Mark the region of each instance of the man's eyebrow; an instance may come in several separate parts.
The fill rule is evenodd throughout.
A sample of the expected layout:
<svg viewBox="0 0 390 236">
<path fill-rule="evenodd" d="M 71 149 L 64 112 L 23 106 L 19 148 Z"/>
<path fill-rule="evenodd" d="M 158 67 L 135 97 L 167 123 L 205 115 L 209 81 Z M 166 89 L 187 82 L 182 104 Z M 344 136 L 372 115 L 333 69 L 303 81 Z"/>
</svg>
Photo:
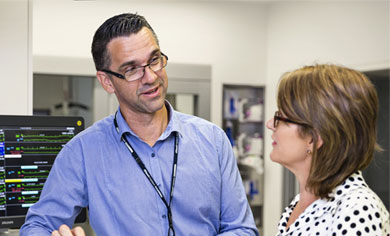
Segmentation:
<svg viewBox="0 0 390 236">
<path fill-rule="evenodd" d="M 119 71 L 123 68 L 127 66 L 135 66 L 136 64 L 136 63 L 134 60 L 132 61 L 125 62 L 119 66 Z"/>
<path fill-rule="evenodd" d="M 124 67 L 129 66 L 137 66 L 137 64 L 135 60 L 133 60 L 131 61 L 126 62 L 122 63 L 119 67 L 119 71 L 120 70 Z M 154 56 L 159 53 L 161 54 L 160 49 L 158 48 L 154 50 L 149 54 L 149 60 Z"/>
</svg>

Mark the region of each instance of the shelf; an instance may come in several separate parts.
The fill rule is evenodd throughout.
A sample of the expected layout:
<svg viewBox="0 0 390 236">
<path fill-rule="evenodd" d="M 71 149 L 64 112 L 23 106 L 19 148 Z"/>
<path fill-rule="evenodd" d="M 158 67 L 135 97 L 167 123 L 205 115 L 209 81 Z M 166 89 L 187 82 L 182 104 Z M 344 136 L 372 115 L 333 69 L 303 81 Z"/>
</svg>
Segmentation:
<svg viewBox="0 0 390 236">
<path fill-rule="evenodd" d="M 264 97 L 264 87 L 260 87 L 236 85 L 223 85 L 223 109 L 222 113 L 223 119 L 223 127 L 236 152 L 238 166 L 245 189 L 249 204 L 252 210 L 255 220 L 257 226 L 261 226 L 263 222 L 262 214 L 263 216 L 264 168 L 264 164 L 263 160 L 264 152 L 264 144 L 263 140 L 264 134 L 264 124 L 265 124 L 263 111 Z"/>
</svg>

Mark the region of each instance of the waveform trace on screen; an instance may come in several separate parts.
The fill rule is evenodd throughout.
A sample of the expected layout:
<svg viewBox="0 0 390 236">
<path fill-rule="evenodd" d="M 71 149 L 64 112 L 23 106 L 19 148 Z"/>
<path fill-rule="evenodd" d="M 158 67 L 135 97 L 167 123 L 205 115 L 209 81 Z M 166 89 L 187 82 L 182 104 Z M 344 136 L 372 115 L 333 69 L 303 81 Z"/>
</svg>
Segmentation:
<svg viewBox="0 0 390 236">
<path fill-rule="evenodd" d="M 25 215 L 29 207 L 38 201 L 45 182 L 57 155 L 66 143 L 75 136 L 75 131 L 74 127 L 29 127 L 0 127 L 0 216 L 19 215 Z"/>
</svg>

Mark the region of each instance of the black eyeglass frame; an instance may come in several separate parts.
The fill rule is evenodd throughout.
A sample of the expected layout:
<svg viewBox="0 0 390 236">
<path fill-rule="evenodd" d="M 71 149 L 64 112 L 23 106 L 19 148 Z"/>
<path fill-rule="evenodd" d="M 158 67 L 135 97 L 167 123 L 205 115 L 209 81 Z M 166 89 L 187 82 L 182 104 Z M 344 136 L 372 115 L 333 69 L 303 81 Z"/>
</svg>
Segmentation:
<svg viewBox="0 0 390 236">
<path fill-rule="evenodd" d="M 166 67 L 167 65 L 168 60 L 168 56 L 161 52 L 161 54 L 160 61 L 164 56 L 166 59 L 166 64 L 161 67 L 160 69 L 155 71 L 150 67 L 152 63 L 149 63 L 143 66 L 137 66 L 133 69 L 143 68 L 143 75 L 139 78 L 132 80 L 127 80 L 125 76 L 125 75 L 116 72 L 110 71 L 112 70 L 105 69 L 99 70 L 101 71 L 112 75 L 117 77 L 121 79 L 123 79 L 129 82 L 135 81 L 141 79 L 145 74 L 145 68 L 148 67 L 154 72 L 156 72 Z"/>
<path fill-rule="evenodd" d="M 280 120 L 281 121 L 282 121 L 295 124 L 300 125 L 311 127 L 310 125 L 303 123 L 295 121 L 292 120 L 281 116 L 281 113 L 278 111 L 276 111 L 274 115 L 274 121 L 273 125 L 275 129 L 278 125 Z"/>
</svg>

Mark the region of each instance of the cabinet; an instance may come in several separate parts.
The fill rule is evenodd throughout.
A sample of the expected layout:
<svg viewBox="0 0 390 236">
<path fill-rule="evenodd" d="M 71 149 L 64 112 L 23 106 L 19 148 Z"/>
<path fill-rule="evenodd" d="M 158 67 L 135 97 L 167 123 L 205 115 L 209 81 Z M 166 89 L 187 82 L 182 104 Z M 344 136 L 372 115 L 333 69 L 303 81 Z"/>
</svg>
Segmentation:
<svg viewBox="0 0 390 236">
<path fill-rule="evenodd" d="M 245 188 L 248 200 L 254 216 L 257 227 L 262 231 L 263 223 L 263 212 L 264 166 L 263 162 L 264 150 L 263 138 L 264 134 L 264 99 L 265 91 L 264 87 L 258 86 L 236 85 L 232 85 L 224 84 L 223 89 L 223 128 L 227 135 L 232 145 Z"/>
</svg>

